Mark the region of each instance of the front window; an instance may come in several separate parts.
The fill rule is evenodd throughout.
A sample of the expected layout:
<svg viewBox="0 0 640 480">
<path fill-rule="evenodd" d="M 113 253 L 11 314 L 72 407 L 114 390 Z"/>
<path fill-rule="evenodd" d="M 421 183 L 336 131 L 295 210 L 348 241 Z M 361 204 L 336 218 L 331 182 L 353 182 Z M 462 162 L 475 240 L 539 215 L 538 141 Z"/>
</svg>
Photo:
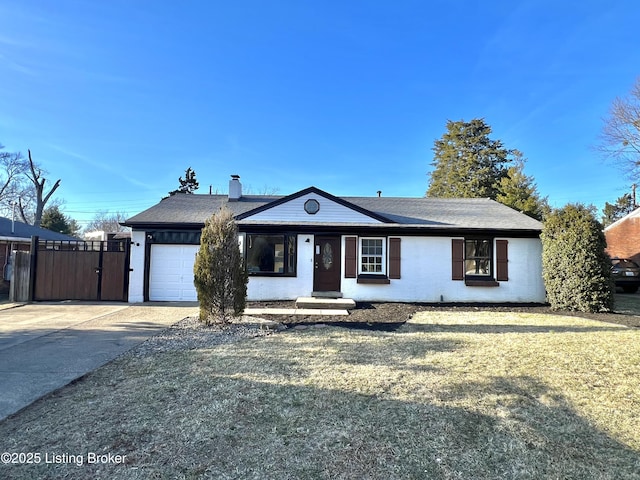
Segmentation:
<svg viewBox="0 0 640 480">
<path fill-rule="evenodd" d="M 360 274 L 378 274 L 382 275 L 386 273 L 385 250 L 385 243 L 383 238 L 360 238 Z"/>
<path fill-rule="evenodd" d="M 294 235 L 278 235 L 246 234 L 246 264 L 249 274 L 260 275 L 295 275 L 296 271 L 296 240 Z"/>
<path fill-rule="evenodd" d="M 477 276 L 490 277 L 492 274 L 491 268 L 492 262 L 492 241 L 489 239 L 465 239 L 465 271 L 467 276 Z"/>
</svg>

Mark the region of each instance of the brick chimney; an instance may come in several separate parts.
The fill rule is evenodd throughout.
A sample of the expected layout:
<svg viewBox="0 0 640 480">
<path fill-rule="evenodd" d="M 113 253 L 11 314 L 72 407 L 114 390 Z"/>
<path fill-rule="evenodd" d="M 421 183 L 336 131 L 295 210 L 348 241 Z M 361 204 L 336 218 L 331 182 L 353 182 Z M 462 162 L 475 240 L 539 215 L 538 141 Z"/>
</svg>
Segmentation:
<svg viewBox="0 0 640 480">
<path fill-rule="evenodd" d="M 231 202 L 240 200 L 242 196 L 242 186 L 239 180 L 241 176 L 237 175 L 231 175 L 231 179 L 229 182 L 229 187 L 228 200 Z"/>
</svg>

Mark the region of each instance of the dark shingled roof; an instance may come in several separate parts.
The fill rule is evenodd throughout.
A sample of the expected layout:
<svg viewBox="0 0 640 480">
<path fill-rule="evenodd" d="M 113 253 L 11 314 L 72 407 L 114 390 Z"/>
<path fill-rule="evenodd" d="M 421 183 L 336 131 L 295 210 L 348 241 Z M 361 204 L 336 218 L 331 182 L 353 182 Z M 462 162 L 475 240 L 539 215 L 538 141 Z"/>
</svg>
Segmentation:
<svg viewBox="0 0 640 480">
<path fill-rule="evenodd" d="M 0 217 L 0 240 L 7 241 L 22 241 L 29 240 L 33 236 L 38 236 L 41 240 L 72 241 L 79 239 L 74 237 L 31 225 L 21 222 L 15 220 L 12 233 L 12 220 L 7 218 Z"/>
<path fill-rule="evenodd" d="M 543 228 L 540 222 L 497 202 L 487 199 L 412 198 L 398 197 L 339 197 L 340 201 L 362 208 L 388 220 L 387 224 L 414 228 L 518 230 L 539 231 Z M 240 200 L 230 202 L 226 195 L 177 194 L 165 199 L 148 209 L 128 219 L 124 224 L 136 228 L 170 228 L 194 226 L 201 227 L 208 217 L 225 205 L 236 216 L 246 213 L 275 201 L 281 201 L 288 198 L 283 196 L 258 196 L 252 195 L 242 196 Z M 240 225 L 257 223 L 249 218 L 238 220 Z M 323 191 L 311 187 L 302 192 L 310 191 L 326 195 Z M 267 222 L 279 225 L 287 222 Z M 300 192 L 289 197 L 297 196 Z"/>
<path fill-rule="evenodd" d="M 142 212 L 128 219 L 124 224 L 128 226 L 164 224 L 169 225 L 182 224 L 203 226 L 206 219 L 225 206 L 230 209 L 235 216 L 265 205 L 275 200 L 281 199 L 283 196 L 242 196 L 239 201 L 229 202 L 227 195 L 176 194 L 162 200 L 157 204 Z"/>
<path fill-rule="evenodd" d="M 468 229 L 511 229 L 542 230 L 542 223 L 526 215 L 490 199 L 448 198 L 435 198 L 363 197 L 342 197 L 346 200 L 366 209 L 380 214 L 398 224 L 409 224 L 436 227 Z"/>
</svg>

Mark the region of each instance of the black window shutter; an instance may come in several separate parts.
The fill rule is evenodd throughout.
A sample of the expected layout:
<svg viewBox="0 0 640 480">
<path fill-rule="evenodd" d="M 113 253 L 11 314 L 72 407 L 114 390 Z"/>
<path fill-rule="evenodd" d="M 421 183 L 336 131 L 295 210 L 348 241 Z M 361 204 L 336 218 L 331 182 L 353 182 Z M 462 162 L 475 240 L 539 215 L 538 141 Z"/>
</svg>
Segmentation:
<svg viewBox="0 0 640 480">
<path fill-rule="evenodd" d="M 389 238 L 389 279 L 401 279 L 401 238 Z"/>
<path fill-rule="evenodd" d="M 508 281 L 508 240 L 496 240 L 496 264 L 497 268 L 496 275 L 496 281 Z"/>
<path fill-rule="evenodd" d="M 345 278 L 357 278 L 357 237 L 345 237 Z"/>
<path fill-rule="evenodd" d="M 464 280 L 464 240 L 460 239 L 452 239 L 452 280 Z"/>
</svg>

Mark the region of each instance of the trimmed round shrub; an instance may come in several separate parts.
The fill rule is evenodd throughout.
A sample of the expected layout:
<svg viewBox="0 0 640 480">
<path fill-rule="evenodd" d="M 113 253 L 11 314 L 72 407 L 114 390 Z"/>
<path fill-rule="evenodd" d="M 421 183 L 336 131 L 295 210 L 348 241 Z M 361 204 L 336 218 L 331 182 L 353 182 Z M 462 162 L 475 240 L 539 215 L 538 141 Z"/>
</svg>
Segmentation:
<svg viewBox="0 0 640 480">
<path fill-rule="evenodd" d="M 541 236 L 543 251 L 543 276 L 547 293 L 547 299 L 553 309 L 562 310 L 590 312 L 604 312 L 613 310 L 613 283 L 610 272 L 612 263 L 605 252 L 606 242 L 601 224 L 597 220 L 592 209 L 580 204 L 570 204 L 560 209 L 554 210 L 546 218 Z"/>
</svg>

